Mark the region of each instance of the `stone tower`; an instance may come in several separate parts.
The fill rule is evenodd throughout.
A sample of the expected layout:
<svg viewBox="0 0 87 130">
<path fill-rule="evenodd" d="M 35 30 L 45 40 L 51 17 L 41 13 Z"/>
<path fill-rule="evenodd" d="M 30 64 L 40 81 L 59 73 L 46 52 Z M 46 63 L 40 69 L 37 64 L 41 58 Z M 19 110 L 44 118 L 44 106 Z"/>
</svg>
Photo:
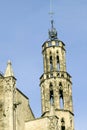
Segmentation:
<svg viewBox="0 0 87 130">
<path fill-rule="evenodd" d="M 6 70 L 5 75 L 4 74 L 1 78 L 0 76 L 0 111 L 1 109 L 0 114 L 0 130 L 12 130 L 16 129 L 13 127 L 15 127 L 14 123 L 15 125 L 15 120 L 14 105 L 14 101 L 15 91 L 16 87 L 15 89 L 16 79 L 14 77 L 13 71 L 11 66 L 11 62 L 9 60 L 7 66 Z"/>
<path fill-rule="evenodd" d="M 54 116 L 58 117 L 58 130 L 74 130 L 74 115 L 73 111 L 72 94 L 72 84 L 71 77 L 68 73 L 66 69 L 66 60 L 65 53 L 66 55 L 65 44 L 61 41 L 59 40 L 57 36 L 57 32 L 53 24 L 53 20 L 51 20 L 51 28 L 49 31 L 49 40 L 46 41 L 42 46 L 43 61 L 44 67 L 44 72 L 40 78 L 41 95 L 42 105 L 42 117 L 50 116 Z"/>
</svg>

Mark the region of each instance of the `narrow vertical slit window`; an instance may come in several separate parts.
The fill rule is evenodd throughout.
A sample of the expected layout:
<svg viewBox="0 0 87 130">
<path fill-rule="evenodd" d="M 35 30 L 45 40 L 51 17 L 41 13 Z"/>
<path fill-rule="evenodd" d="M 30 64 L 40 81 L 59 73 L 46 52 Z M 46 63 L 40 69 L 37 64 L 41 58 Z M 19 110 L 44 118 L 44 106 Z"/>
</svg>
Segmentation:
<svg viewBox="0 0 87 130">
<path fill-rule="evenodd" d="M 50 70 L 53 70 L 53 63 L 52 56 L 50 56 Z"/>
<path fill-rule="evenodd" d="M 61 120 L 61 130 L 65 130 L 65 122 L 63 117 Z"/>
<path fill-rule="evenodd" d="M 64 107 L 63 94 L 63 90 L 60 89 L 59 91 L 60 99 L 60 108 L 63 109 Z"/>
<path fill-rule="evenodd" d="M 59 58 L 58 54 L 56 58 L 57 62 L 57 70 L 60 70 Z"/>
<path fill-rule="evenodd" d="M 60 89 L 59 87 L 59 97 L 60 105 L 60 109 L 64 109 L 64 105 L 63 92 L 62 83 L 60 81 L 59 85 Z"/>
<path fill-rule="evenodd" d="M 53 105 L 54 101 L 54 97 L 53 90 L 53 86 L 51 82 L 50 84 L 50 104 Z"/>
</svg>

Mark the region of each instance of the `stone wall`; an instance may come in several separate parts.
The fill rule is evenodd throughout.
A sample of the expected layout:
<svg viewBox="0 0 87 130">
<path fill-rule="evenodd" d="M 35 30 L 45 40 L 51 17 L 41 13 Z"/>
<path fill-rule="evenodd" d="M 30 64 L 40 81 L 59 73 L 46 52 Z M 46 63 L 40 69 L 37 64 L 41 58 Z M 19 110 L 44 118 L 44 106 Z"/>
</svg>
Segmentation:
<svg viewBox="0 0 87 130">
<path fill-rule="evenodd" d="M 16 126 L 16 130 L 24 130 L 25 125 L 25 121 L 28 121 L 34 119 L 34 116 L 31 109 L 29 104 L 29 100 L 22 92 L 17 89 L 16 90 L 16 105 L 15 112 Z"/>
<path fill-rule="evenodd" d="M 35 120 L 30 121 L 25 123 L 25 130 L 58 130 L 58 118 L 55 116 L 49 116 L 47 117 L 39 118 Z"/>
</svg>

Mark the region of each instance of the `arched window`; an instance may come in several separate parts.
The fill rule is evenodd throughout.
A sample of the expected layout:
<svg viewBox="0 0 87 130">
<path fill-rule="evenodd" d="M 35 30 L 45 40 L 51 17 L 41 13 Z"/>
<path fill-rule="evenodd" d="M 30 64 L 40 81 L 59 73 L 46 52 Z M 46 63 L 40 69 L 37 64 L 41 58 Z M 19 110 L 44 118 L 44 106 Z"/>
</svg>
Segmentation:
<svg viewBox="0 0 87 130">
<path fill-rule="evenodd" d="M 57 70 L 60 70 L 59 58 L 58 54 L 56 58 L 57 64 Z"/>
<path fill-rule="evenodd" d="M 65 121 L 63 117 L 61 120 L 61 130 L 65 130 Z"/>
<path fill-rule="evenodd" d="M 52 83 L 51 82 L 50 85 L 50 100 L 51 106 L 54 102 L 54 98 L 53 87 Z"/>
<path fill-rule="evenodd" d="M 59 95 L 60 105 L 60 109 L 63 109 L 64 108 L 64 104 L 63 93 L 63 89 L 61 81 L 59 84 Z"/>
<path fill-rule="evenodd" d="M 53 70 L 53 63 L 52 56 L 50 56 L 50 70 Z"/>
</svg>

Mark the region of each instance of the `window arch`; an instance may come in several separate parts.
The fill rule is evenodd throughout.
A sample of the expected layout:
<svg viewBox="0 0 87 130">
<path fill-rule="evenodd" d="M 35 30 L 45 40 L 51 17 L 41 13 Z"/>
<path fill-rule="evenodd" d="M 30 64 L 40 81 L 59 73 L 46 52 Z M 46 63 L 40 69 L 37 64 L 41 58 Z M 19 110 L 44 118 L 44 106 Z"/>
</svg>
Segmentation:
<svg viewBox="0 0 87 130">
<path fill-rule="evenodd" d="M 50 100 L 51 106 L 54 102 L 54 98 L 53 87 L 52 83 L 51 82 L 49 87 L 50 91 Z"/>
<path fill-rule="evenodd" d="M 65 130 L 65 122 L 64 118 L 61 118 L 61 130 Z"/>
<path fill-rule="evenodd" d="M 65 125 L 65 120 L 62 116 L 61 120 L 61 124 L 64 125 Z"/>
<path fill-rule="evenodd" d="M 63 93 L 63 89 L 61 81 L 59 84 L 59 97 L 60 105 L 60 109 L 63 109 L 64 108 L 64 104 Z"/>
<path fill-rule="evenodd" d="M 53 70 L 53 60 L 51 55 L 50 58 L 50 70 Z"/>
<path fill-rule="evenodd" d="M 56 58 L 57 66 L 57 70 L 60 70 L 59 58 L 58 54 Z"/>
</svg>

